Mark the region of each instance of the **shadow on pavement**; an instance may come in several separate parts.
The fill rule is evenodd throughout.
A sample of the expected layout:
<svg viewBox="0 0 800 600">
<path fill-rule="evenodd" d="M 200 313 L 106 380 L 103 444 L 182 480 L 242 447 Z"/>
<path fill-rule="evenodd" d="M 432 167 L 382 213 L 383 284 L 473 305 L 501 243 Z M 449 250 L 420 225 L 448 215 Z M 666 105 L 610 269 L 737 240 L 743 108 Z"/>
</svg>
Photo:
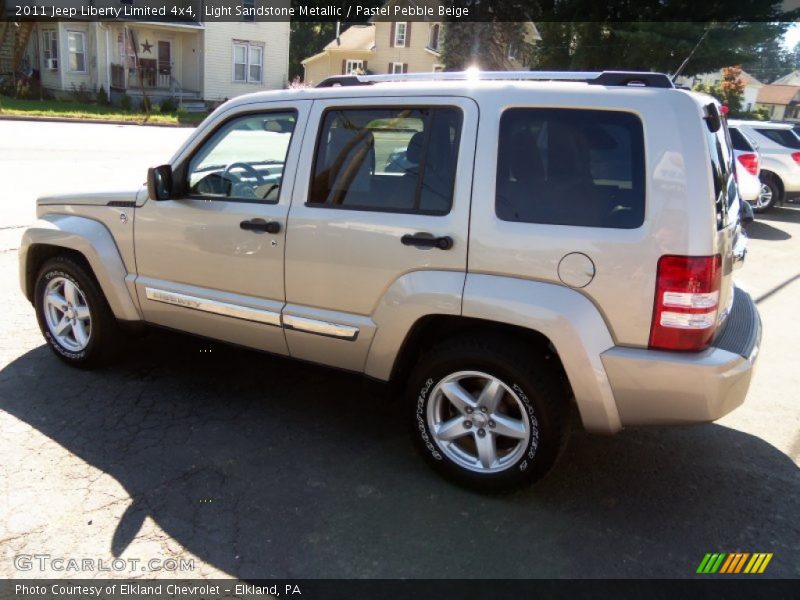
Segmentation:
<svg viewBox="0 0 800 600">
<path fill-rule="evenodd" d="M 614 437 L 592 436 L 576 431 L 561 463 L 550 476 L 530 491 L 488 498 L 456 488 L 438 479 L 412 451 L 401 406 L 363 384 L 361 378 L 170 333 L 156 332 L 134 341 L 118 367 L 85 373 L 64 366 L 42 345 L 0 371 L 0 407 L 120 482 L 134 499 L 107 544 L 118 556 L 134 538 L 147 515 L 191 552 L 222 571 L 242 577 L 553 577 L 692 576 L 704 553 L 712 551 L 774 552 L 770 576 L 797 576 L 798 504 L 800 485 L 797 466 L 787 456 L 759 438 L 718 425 L 626 431 Z"/>
<path fill-rule="evenodd" d="M 772 222 L 781 222 L 800 223 L 800 203 L 788 203 L 781 206 L 772 208 L 766 212 L 757 214 L 754 224 L 765 221 Z"/>
<path fill-rule="evenodd" d="M 783 230 L 773 226 L 760 219 L 757 219 L 745 227 L 748 238 L 771 241 L 782 241 L 791 239 L 792 235 Z"/>
</svg>

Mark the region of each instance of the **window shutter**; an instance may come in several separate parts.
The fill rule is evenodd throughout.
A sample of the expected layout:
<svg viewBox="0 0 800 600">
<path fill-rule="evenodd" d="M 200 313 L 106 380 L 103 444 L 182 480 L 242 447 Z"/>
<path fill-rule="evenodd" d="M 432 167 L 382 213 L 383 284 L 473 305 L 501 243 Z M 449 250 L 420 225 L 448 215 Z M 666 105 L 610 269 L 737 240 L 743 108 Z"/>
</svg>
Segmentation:
<svg viewBox="0 0 800 600">
<path fill-rule="evenodd" d="M 411 33 L 412 23 L 413 22 L 409 21 L 406 24 L 406 34 L 405 45 L 406 47 L 410 47 L 411 43 Z"/>
<path fill-rule="evenodd" d="M 341 73 L 342 75 L 346 74 L 346 59 L 344 59 L 342 60 Z"/>
<path fill-rule="evenodd" d="M 368 61 L 366 60 L 364 60 L 362 64 L 362 69 L 365 74 L 367 73 L 368 65 Z"/>
<path fill-rule="evenodd" d="M 402 72 L 404 73 L 408 73 L 408 63 L 403 63 Z"/>
<path fill-rule="evenodd" d="M 392 74 L 393 72 L 393 63 L 391 62 L 388 63 L 387 72 L 388 74 Z"/>
<path fill-rule="evenodd" d="M 394 47 L 395 43 L 396 27 L 396 23 L 392 21 L 390 31 L 390 47 Z"/>
</svg>

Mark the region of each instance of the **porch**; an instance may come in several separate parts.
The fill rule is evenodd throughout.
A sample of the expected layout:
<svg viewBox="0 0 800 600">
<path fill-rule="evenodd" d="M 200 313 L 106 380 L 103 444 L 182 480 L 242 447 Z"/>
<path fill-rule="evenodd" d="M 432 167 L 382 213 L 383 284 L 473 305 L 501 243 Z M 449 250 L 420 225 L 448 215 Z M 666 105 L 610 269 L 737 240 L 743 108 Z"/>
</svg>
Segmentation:
<svg viewBox="0 0 800 600">
<path fill-rule="evenodd" d="M 184 97 L 196 99 L 201 97 L 201 69 L 200 56 L 202 45 L 201 30 L 190 26 L 147 23 L 142 25 L 122 25 L 112 26 L 112 35 L 116 40 L 109 49 L 110 84 L 112 92 L 123 93 L 133 96 L 144 94 L 156 97 L 173 97 L 178 100 Z"/>
</svg>

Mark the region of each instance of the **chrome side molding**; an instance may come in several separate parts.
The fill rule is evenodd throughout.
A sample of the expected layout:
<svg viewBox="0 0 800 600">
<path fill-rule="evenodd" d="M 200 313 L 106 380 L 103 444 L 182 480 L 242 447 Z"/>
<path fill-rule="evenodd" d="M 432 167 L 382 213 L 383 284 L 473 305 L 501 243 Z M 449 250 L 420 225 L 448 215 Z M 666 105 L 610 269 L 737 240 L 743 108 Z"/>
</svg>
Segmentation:
<svg viewBox="0 0 800 600">
<path fill-rule="evenodd" d="M 309 318 L 281 314 L 277 312 L 261 309 L 257 309 L 155 288 L 146 287 L 145 292 L 148 299 L 154 301 L 238 319 L 246 320 L 318 335 L 350 341 L 355 341 L 360 331 L 357 327 Z"/>
<path fill-rule="evenodd" d="M 277 312 L 241 306 L 223 302 L 147 287 L 145 289 L 146 297 L 150 300 L 224 316 L 281 327 L 281 316 Z"/>
<path fill-rule="evenodd" d="M 351 341 L 353 341 L 357 338 L 359 331 L 357 327 L 302 317 L 287 315 L 283 315 L 283 324 L 285 328 L 309 333 Z"/>
</svg>

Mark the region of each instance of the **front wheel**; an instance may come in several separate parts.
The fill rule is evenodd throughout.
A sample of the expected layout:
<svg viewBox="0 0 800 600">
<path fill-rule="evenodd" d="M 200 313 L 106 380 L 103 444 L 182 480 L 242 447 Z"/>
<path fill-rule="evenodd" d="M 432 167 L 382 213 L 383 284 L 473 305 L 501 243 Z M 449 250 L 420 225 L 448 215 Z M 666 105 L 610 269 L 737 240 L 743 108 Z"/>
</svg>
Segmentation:
<svg viewBox="0 0 800 600">
<path fill-rule="evenodd" d="M 49 346 L 60 359 L 73 366 L 88 368 L 100 365 L 114 356 L 119 332 L 116 320 L 92 274 L 76 261 L 67 256 L 58 256 L 44 263 L 36 279 L 34 303 L 38 322 L 43 335 Z"/>
<path fill-rule="evenodd" d="M 513 338 L 475 336 L 448 341 L 434 348 L 421 359 L 410 378 L 408 403 L 413 406 L 413 431 L 418 447 L 431 465 L 441 474 L 453 481 L 481 491 L 505 491 L 529 485 L 544 476 L 555 463 L 566 440 L 567 426 L 567 400 L 556 369 L 543 353 L 540 357 Z"/>
</svg>

